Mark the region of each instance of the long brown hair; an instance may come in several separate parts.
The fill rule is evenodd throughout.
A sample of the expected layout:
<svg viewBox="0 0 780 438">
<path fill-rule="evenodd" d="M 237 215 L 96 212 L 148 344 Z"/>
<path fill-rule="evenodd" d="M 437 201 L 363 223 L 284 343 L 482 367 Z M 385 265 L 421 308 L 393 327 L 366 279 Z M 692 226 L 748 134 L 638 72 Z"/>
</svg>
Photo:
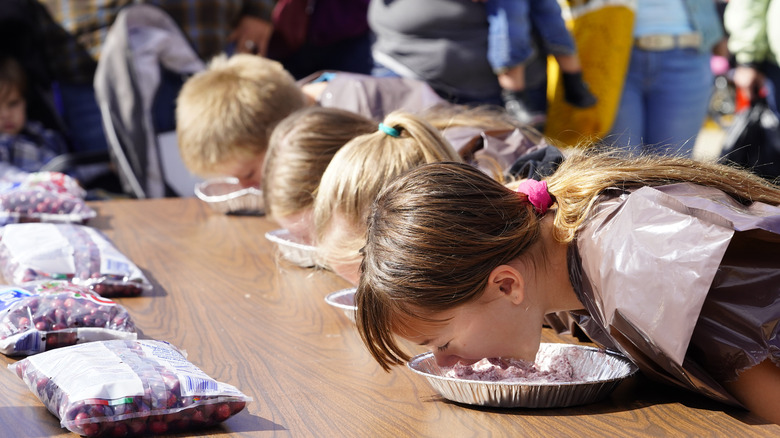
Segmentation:
<svg viewBox="0 0 780 438">
<path fill-rule="evenodd" d="M 356 113 L 335 108 L 311 107 L 295 112 L 278 124 L 272 133 L 263 166 L 263 193 L 266 212 L 269 216 L 282 217 L 298 213 L 314 205 L 314 193 L 319 184 L 322 175 L 333 157 L 340 148 L 357 136 L 373 132 L 378 128 L 376 122 Z"/>
<path fill-rule="evenodd" d="M 362 252 L 361 276 L 356 295 L 356 321 L 359 332 L 369 351 L 385 370 L 410 358 L 396 341 L 397 326 L 405 317 L 422 318 L 420 311 L 437 313 L 469 302 L 481 296 L 492 269 L 524 255 L 539 240 L 540 220 L 524 197 L 470 166 L 453 163 L 436 163 L 419 167 L 405 174 L 383 190 L 374 203 L 368 217 L 367 240 Z M 691 182 L 720 189 L 744 204 L 759 201 L 774 205 L 780 204 L 780 188 L 746 171 L 716 164 L 675 157 L 649 157 L 626 158 L 612 153 L 580 151 L 569 157 L 548 180 L 549 191 L 558 206 L 547 214 L 554 214 L 554 237 L 561 242 L 573 242 L 577 229 L 587 217 L 600 194 L 611 188 L 626 189 L 680 182 Z"/>
</svg>

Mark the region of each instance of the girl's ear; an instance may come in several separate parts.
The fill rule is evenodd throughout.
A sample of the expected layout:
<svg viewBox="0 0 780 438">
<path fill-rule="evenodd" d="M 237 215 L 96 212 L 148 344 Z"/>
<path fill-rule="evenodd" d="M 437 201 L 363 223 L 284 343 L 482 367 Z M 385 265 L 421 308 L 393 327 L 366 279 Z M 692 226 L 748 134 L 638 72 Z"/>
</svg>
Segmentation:
<svg viewBox="0 0 780 438">
<path fill-rule="evenodd" d="M 525 299 L 526 292 L 525 289 L 525 282 L 523 276 L 518 270 L 511 266 L 507 265 L 501 265 L 493 269 L 488 279 L 487 292 L 491 292 L 491 296 L 496 297 L 500 296 L 510 299 L 513 304 L 521 304 Z"/>
</svg>

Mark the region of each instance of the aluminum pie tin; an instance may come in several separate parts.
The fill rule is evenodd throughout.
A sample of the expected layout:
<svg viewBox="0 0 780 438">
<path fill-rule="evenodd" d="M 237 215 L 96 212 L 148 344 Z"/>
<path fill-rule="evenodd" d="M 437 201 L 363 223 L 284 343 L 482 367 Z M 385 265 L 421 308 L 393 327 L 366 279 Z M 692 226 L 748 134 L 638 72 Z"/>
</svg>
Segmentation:
<svg viewBox="0 0 780 438">
<path fill-rule="evenodd" d="M 287 260 L 301 267 L 313 267 L 317 265 L 316 260 L 316 249 L 314 246 L 301 243 L 295 240 L 291 235 L 287 229 L 279 229 L 265 233 L 265 238 L 271 242 L 275 243 L 282 257 Z"/>
<path fill-rule="evenodd" d="M 237 178 L 231 177 L 209 179 L 195 185 L 195 193 L 197 197 L 207 203 L 216 211 L 226 214 L 252 214 L 259 215 L 264 214 L 264 207 L 263 194 L 262 190 L 254 187 L 242 187 L 239 183 Z"/>
<path fill-rule="evenodd" d="M 593 347 L 558 343 L 541 343 L 536 362 L 538 366 L 542 366 L 557 355 L 566 354 L 577 374 L 571 382 L 515 381 L 483 381 L 444 377 L 445 370 L 436 365 L 433 354 L 429 352 L 414 356 L 406 365 L 414 372 L 425 377 L 434 389 L 438 391 L 444 398 L 455 402 L 472 405 L 507 408 L 557 408 L 581 405 L 597 402 L 607 397 L 621 381 L 637 372 L 638 367 L 621 354 Z"/>
<path fill-rule="evenodd" d="M 357 309 L 355 302 L 356 287 L 344 289 L 329 294 L 325 297 L 325 301 L 330 305 L 342 309 L 349 320 L 350 319 L 354 324 L 355 320 L 355 313 Z"/>
</svg>

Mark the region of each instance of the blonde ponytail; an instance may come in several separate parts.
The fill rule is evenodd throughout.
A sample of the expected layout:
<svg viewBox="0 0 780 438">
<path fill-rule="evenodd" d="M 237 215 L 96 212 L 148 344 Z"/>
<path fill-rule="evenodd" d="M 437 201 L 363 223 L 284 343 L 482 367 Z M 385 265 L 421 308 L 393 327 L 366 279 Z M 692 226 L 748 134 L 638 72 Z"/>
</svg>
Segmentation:
<svg viewBox="0 0 780 438">
<path fill-rule="evenodd" d="M 758 201 L 773 205 L 780 205 L 780 188 L 747 171 L 726 165 L 672 156 L 650 156 L 626 157 L 617 152 L 608 152 L 595 150 L 580 150 L 570 155 L 548 179 L 548 190 L 557 200 L 557 210 L 555 218 L 555 238 L 562 242 L 571 242 L 578 228 L 588 216 L 599 195 L 607 189 L 627 189 L 683 182 L 689 182 L 719 189 L 744 204 Z"/>
<path fill-rule="evenodd" d="M 385 126 L 394 130 L 393 135 L 377 127 L 375 132 L 354 138 L 337 152 L 322 176 L 314 204 L 315 239 L 322 258 L 347 263 L 359 261 L 358 251 L 365 242 L 365 220 L 367 213 L 377 194 L 393 179 L 406 171 L 426 163 L 446 161 L 461 161 L 459 155 L 437 130 L 421 117 L 403 112 L 392 112 L 382 122 Z M 339 228 L 349 228 L 351 239 L 342 236 L 337 240 L 331 237 L 337 220 Z"/>
</svg>

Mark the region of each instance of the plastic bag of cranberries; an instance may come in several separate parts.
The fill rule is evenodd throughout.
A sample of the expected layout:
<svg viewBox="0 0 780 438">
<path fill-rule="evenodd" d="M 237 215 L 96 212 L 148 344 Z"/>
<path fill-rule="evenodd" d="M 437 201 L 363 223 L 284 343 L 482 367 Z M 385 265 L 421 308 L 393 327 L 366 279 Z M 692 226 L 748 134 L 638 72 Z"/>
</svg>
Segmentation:
<svg viewBox="0 0 780 438">
<path fill-rule="evenodd" d="M 75 433 L 89 437 L 106 436 L 129 436 L 175 432 L 202 428 L 222 422 L 241 411 L 251 399 L 231 385 L 214 380 L 188 360 L 182 351 L 164 341 L 146 340 L 125 341 L 115 340 L 86 343 L 57 349 L 26 358 L 9 366 L 60 420 L 62 426 Z"/>
<path fill-rule="evenodd" d="M 127 297 L 140 295 L 143 291 L 151 290 L 152 286 L 140 269 L 114 246 L 112 242 L 99 230 L 80 224 L 23 223 L 25 224 L 10 224 L 0 228 L 0 269 L 6 280 L 14 284 L 45 280 L 66 280 L 86 287 L 104 297 Z"/>
<path fill-rule="evenodd" d="M 56 172 L 39 172 L 28 174 L 22 179 L 0 180 L 0 225 L 12 223 L 41 222 L 68 223 L 85 223 L 97 215 L 95 211 L 87 205 L 84 199 L 86 193 L 74 179 L 64 174 Z"/>
<path fill-rule="evenodd" d="M 111 300 L 102 297 L 84 287 L 61 281 L 54 281 L 20 286 L 0 286 L 0 352 L 10 356 L 30 355 L 57 348 L 86 342 L 113 339 L 136 339 L 137 335 L 133 321 L 125 308 Z"/>
<path fill-rule="evenodd" d="M 67 194 L 79 198 L 85 198 L 87 192 L 81 186 L 76 179 L 60 172 L 55 172 L 45 171 L 30 173 L 19 170 L 13 170 L 13 166 L 2 166 L 7 163 L 0 163 L 0 192 L 4 192 L 16 189 L 37 189 L 49 191 L 55 193 Z"/>
</svg>

